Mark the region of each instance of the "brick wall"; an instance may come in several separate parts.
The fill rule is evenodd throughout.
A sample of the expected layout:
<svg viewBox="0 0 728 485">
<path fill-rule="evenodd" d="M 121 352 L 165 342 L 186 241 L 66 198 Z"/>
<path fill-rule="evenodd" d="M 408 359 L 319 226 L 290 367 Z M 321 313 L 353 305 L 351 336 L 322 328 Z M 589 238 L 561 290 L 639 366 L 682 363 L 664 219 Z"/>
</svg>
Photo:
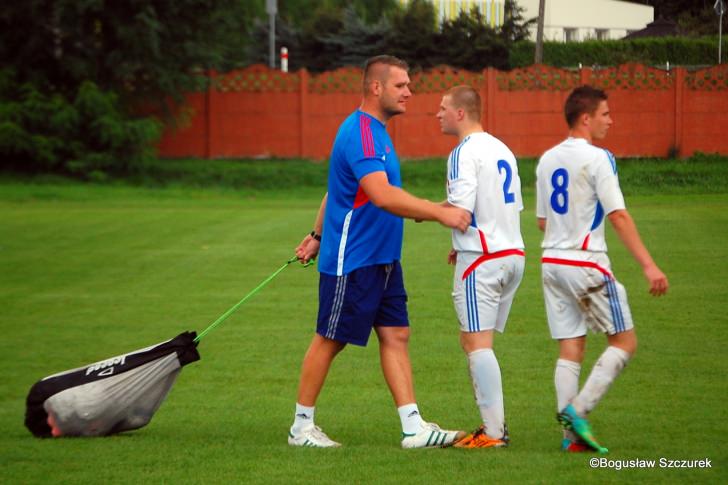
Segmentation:
<svg viewBox="0 0 728 485">
<path fill-rule="evenodd" d="M 469 84 L 480 91 L 484 103 L 483 124 L 485 129 L 503 140 L 519 156 L 537 156 L 567 135 L 561 107 L 573 87 L 588 83 L 607 91 L 614 124 L 604 144 L 618 156 L 665 156 L 673 149 L 682 157 L 698 152 L 728 154 L 728 64 L 694 71 L 677 68 L 668 71 L 630 64 L 613 68 L 570 70 L 540 66 L 504 72 L 489 68 L 481 72 L 470 72 L 443 67 L 411 75 L 413 96 L 409 101 L 407 113 L 390 120 L 388 128 L 400 157 L 426 157 L 445 156 L 454 144 L 454 139 L 441 134 L 435 117 L 443 91 L 456 84 Z M 166 129 L 158 148 L 162 157 L 232 158 L 270 157 L 323 159 L 327 157 L 339 123 L 361 102 L 361 69 L 345 68 L 316 75 L 307 72 L 283 73 L 257 64 L 246 69 L 223 74 L 210 73 L 213 83 L 208 91 L 187 95 L 187 105 L 181 109 L 181 129 Z"/>
</svg>

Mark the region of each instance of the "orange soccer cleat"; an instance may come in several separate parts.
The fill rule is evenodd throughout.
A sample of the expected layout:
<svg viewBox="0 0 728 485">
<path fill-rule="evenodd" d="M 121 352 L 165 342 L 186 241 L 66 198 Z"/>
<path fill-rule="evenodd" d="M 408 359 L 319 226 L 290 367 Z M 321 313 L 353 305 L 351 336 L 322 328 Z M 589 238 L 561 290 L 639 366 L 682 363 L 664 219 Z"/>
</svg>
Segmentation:
<svg viewBox="0 0 728 485">
<path fill-rule="evenodd" d="M 487 435 L 485 431 L 485 427 L 482 425 L 473 432 L 467 435 L 452 446 L 459 448 L 499 448 L 508 446 L 509 443 L 507 431 L 503 438 L 499 439 L 493 438 Z"/>
</svg>

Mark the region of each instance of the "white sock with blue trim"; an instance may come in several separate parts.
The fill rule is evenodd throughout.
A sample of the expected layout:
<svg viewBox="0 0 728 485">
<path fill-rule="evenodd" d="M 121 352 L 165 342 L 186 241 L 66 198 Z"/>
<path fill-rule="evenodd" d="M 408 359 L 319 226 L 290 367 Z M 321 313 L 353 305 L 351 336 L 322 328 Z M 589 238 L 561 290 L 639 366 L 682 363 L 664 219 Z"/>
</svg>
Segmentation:
<svg viewBox="0 0 728 485">
<path fill-rule="evenodd" d="M 604 351 L 595 364 L 590 375 L 584 385 L 582 389 L 572 402 L 575 409 L 580 415 L 585 416 L 593 410 L 606 393 L 612 383 L 625 367 L 631 356 L 629 353 L 617 347 L 609 346 Z"/>
<path fill-rule="evenodd" d="M 295 433 L 300 430 L 309 425 L 314 423 L 315 406 L 313 407 L 304 406 L 296 402 L 296 408 L 295 413 L 294 422 L 290 430 Z"/>
<path fill-rule="evenodd" d="M 574 362 L 569 360 L 558 358 L 554 373 L 554 380 L 557 402 L 557 412 L 561 411 L 568 405 L 571 400 L 577 396 L 579 389 L 579 380 L 581 367 L 580 363 Z M 564 438 L 574 441 L 576 437 L 572 431 L 564 430 Z"/>
<path fill-rule="evenodd" d="M 402 431 L 405 434 L 410 435 L 418 433 L 422 428 L 424 421 L 420 414 L 416 403 L 412 403 L 401 406 L 397 408 L 399 416 L 401 421 Z"/>
<path fill-rule="evenodd" d="M 483 422 L 486 428 L 486 434 L 492 438 L 499 439 L 504 436 L 504 408 L 501 373 L 497 359 L 492 349 L 487 348 L 477 350 L 468 354 L 469 369 L 476 399 Z"/>
</svg>

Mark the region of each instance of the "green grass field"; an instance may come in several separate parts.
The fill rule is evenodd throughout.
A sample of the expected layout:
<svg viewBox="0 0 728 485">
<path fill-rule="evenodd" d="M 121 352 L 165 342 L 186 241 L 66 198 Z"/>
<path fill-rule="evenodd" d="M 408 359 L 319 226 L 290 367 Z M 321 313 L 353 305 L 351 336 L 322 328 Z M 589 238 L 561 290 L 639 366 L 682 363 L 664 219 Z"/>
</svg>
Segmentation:
<svg viewBox="0 0 728 485">
<path fill-rule="evenodd" d="M 336 360 L 317 407 L 317 422 L 344 447 L 332 450 L 292 449 L 285 442 L 292 416 L 300 363 L 314 330 L 318 273 L 312 268 L 290 267 L 201 342 L 202 361 L 187 366 L 152 422 L 140 430 L 103 439 L 35 439 L 23 426 L 25 398 L 31 385 L 41 377 L 156 343 L 185 330 L 202 330 L 290 257 L 296 244 L 310 229 L 320 198 L 317 186 L 286 190 L 223 190 L 181 187 L 151 188 L 52 181 L 0 180 L 0 354 L 2 369 L 0 387 L 0 481 L 4 483 L 283 483 L 377 483 L 578 482 L 725 483 L 728 479 L 727 364 L 728 325 L 728 191 L 724 190 L 724 164 L 706 178 L 720 178 L 719 189 L 703 196 L 695 185 L 682 196 L 679 183 L 649 191 L 648 180 L 626 200 L 644 239 L 672 284 L 667 297 L 650 298 L 640 270 L 610 232 L 610 255 L 617 276 L 627 288 L 640 342 L 638 353 L 591 418 L 596 435 L 610 449 L 609 460 L 710 459 L 711 469 L 628 469 L 591 469 L 588 456 L 559 453 L 560 429 L 556 422 L 552 375 L 557 349 L 548 336 L 539 279 L 540 235 L 535 226 L 533 191 L 526 189 L 522 225 L 527 247 L 527 269 L 505 334 L 496 339 L 496 351 L 502 368 L 511 447 L 504 450 L 400 450 L 399 421 L 380 372 L 375 338 L 367 348 L 349 348 Z M 403 261 L 412 321 L 411 353 L 419 405 L 425 418 L 451 428 L 472 428 L 479 423 L 450 297 L 451 269 L 445 263 L 450 233 L 434 223 L 406 223 Z M 603 347 L 603 337 L 591 335 L 583 379 Z M 421 182 L 412 191 L 436 198 L 441 185 Z"/>
</svg>

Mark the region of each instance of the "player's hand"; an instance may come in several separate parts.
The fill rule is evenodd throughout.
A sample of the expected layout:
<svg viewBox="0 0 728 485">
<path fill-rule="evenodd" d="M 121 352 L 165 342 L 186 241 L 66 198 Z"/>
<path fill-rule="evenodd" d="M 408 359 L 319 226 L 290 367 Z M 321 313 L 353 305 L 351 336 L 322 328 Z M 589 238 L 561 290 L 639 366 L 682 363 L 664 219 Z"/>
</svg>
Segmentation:
<svg viewBox="0 0 728 485">
<path fill-rule="evenodd" d="M 455 265 L 457 261 L 457 252 L 454 250 L 456 249 L 451 249 L 448 255 L 448 264 L 453 265 Z"/>
<path fill-rule="evenodd" d="M 669 284 L 666 275 L 656 266 L 650 266 L 644 269 L 644 274 L 649 283 L 650 287 L 649 292 L 654 296 L 660 296 L 665 294 L 669 288 Z"/>
<path fill-rule="evenodd" d="M 310 234 L 306 236 L 295 250 L 295 253 L 298 259 L 304 264 L 308 263 L 311 259 L 315 258 L 318 254 L 320 249 L 320 242 L 314 239 Z"/>
<path fill-rule="evenodd" d="M 440 221 L 443 225 L 460 231 L 464 233 L 470 225 L 472 220 L 471 213 L 459 207 L 450 206 L 448 207 L 443 207 L 443 215 Z"/>
</svg>

